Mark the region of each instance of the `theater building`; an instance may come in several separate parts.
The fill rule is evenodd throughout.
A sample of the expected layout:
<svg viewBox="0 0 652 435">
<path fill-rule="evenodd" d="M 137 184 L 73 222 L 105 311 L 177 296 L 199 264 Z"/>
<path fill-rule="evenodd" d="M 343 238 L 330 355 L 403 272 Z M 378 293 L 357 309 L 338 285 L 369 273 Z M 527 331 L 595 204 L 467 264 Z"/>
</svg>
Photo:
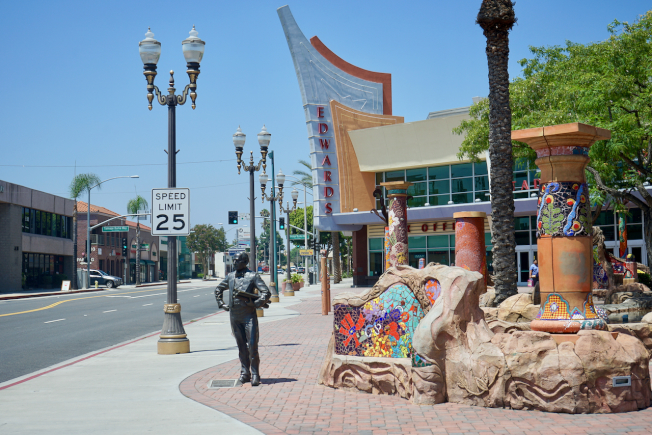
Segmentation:
<svg viewBox="0 0 652 435">
<path fill-rule="evenodd" d="M 489 270 L 492 266 L 490 183 L 489 171 L 490 163 L 485 156 L 475 163 L 458 159 L 457 154 L 464 137 L 451 132 L 465 119 L 469 119 L 469 106 L 429 113 L 424 120 L 406 123 L 403 117 L 392 113 L 391 74 L 368 71 L 348 63 L 335 54 L 316 36 L 308 40 L 297 25 L 287 5 L 277 10 L 294 63 L 304 110 L 313 175 L 314 223 L 320 232 L 340 231 L 353 238 L 354 285 L 372 285 L 384 271 L 383 246 L 385 223 L 370 210 L 382 208 L 372 193 L 383 181 L 408 181 L 414 184 L 408 190 L 409 257 L 410 266 L 417 267 L 420 259 L 449 265 L 455 262 L 455 242 L 453 213 L 462 211 L 481 211 L 486 213 L 485 232 Z M 516 258 L 519 285 L 525 285 L 529 276 L 529 267 L 536 255 L 536 220 L 539 171 L 530 169 L 528 162 L 516 162 L 513 175 L 515 210 Z M 627 221 L 629 239 L 628 250 L 641 262 L 647 264 L 643 239 L 644 229 L 640 210 L 632 209 Z M 602 211 L 595 225 L 601 227 L 607 239 L 606 246 L 617 254 L 617 218 L 612 211 Z M 388 197 L 383 187 L 383 198 Z"/>
</svg>

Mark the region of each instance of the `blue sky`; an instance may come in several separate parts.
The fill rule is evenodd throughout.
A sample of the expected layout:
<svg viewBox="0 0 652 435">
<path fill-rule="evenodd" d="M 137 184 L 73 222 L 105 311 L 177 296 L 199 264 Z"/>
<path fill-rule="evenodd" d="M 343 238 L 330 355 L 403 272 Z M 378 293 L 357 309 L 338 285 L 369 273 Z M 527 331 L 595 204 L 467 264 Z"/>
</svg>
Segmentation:
<svg viewBox="0 0 652 435">
<path fill-rule="evenodd" d="M 0 79 L 4 104 L 0 108 L 0 179 L 66 197 L 74 172 L 94 172 L 101 178 L 137 174 L 141 178 L 110 181 L 94 194 L 91 202 L 125 214 L 127 201 L 138 193 L 149 199 L 151 188 L 166 187 L 167 109 L 158 105 L 147 111 L 146 85 L 137 48 L 149 25 L 163 46 L 156 84 L 162 89 L 167 88 L 168 71 L 174 68 L 177 90 L 188 84 L 181 44 L 194 24 L 207 45 L 198 82 L 197 109 L 193 111 L 189 104 L 177 108 L 178 163 L 199 162 L 177 165 L 177 185 L 191 188 L 191 223 L 227 223 L 227 210 L 249 211 L 247 174 L 237 175 L 232 135 L 240 124 L 247 135 L 245 154 L 252 150 L 259 156 L 256 135 L 265 123 L 272 136 L 270 149 L 275 151 L 277 168 L 288 174 L 299 167 L 297 159 L 308 159 L 309 150 L 300 94 L 292 61 L 276 11 L 284 3 L 269 1 L 25 1 L 3 2 L 0 9 L 1 60 Z M 481 0 L 441 1 L 331 1 L 326 2 L 302 1 L 288 3 L 306 37 L 317 36 L 341 58 L 364 69 L 392 73 L 393 114 L 404 116 L 407 122 L 425 119 L 429 112 L 471 105 L 471 97 L 488 95 L 487 66 L 484 35 L 475 20 Z M 529 56 L 528 47 L 603 40 L 608 36 L 607 26 L 612 20 L 633 21 L 650 7 L 649 1 L 539 1 L 519 0 L 515 6 L 518 22 L 510 36 L 510 77 L 520 75 L 518 60 Z"/>
</svg>

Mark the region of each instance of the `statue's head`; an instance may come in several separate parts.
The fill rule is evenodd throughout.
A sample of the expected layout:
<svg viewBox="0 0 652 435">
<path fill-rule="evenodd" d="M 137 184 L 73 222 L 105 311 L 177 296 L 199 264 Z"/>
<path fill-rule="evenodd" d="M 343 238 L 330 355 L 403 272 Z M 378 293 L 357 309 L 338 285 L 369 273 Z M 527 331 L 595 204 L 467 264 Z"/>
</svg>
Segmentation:
<svg viewBox="0 0 652 435">
<path fill-rule="evenodd" d="M 249 262 L 249 258 L 247 253 L 243 252 L 241 252 L 235 256 L 235 266 L 237 270 L 241 270 L 246 268 Z"/>
</svg>

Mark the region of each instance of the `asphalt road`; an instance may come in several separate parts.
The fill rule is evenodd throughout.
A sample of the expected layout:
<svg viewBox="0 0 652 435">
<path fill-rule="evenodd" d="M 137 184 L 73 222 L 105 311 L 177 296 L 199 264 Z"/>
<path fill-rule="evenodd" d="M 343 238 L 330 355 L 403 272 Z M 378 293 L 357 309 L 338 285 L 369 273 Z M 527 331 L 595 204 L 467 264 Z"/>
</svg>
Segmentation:
<svg viewBox="0 0 652 435">
<path fill-rule="evenodd" d="M 121 288 L 103 291 L 4 301 L 0 302 L 0 382 L 5 382 L 78 356 L 161 330 L 163 320 L 163 307 L 166 297 L 166 286 L 145 288 Z M 178 300 L 182 308 L 182 320 L 187 322 L 219 311 L 214 298 L 213 291 L 218 281 L 198 284 L 179 284 L 178 289 Z"/>
</svg>

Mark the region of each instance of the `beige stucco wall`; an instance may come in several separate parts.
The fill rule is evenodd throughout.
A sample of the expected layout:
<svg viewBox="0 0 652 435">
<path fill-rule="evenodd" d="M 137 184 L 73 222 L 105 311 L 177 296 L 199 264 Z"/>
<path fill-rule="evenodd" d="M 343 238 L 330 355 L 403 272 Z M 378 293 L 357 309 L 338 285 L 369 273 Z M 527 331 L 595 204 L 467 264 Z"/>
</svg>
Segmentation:
<svg viewBox="0 0 652 435">
<path fill-rule="evenodd" d="M 361 171 L 366 172 L 378 172 L 397 169 L 407 169 L 416 167 L 431 166 L 456 163 L 460 162 L 456 155 L 461 144 L 464 136 L 452 134 L 452 129 L 458 126 L 464 119 L 470 119 L 469 114 L 465 113 L 408 123 L 350 131 L 348 133 L 356 153 Z"/>
</svg>

